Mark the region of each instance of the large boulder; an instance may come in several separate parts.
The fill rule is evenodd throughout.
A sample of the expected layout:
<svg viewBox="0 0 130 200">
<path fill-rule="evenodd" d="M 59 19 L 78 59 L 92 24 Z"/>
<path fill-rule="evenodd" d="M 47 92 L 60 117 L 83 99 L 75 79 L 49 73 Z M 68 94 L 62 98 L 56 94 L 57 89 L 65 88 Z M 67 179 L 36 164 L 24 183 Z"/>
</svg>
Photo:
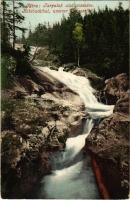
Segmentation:
<svg viewBox="0 0 130 200">
<path fill-rule="evenodd" d="M 112 78 L 105 81 L 105 86 L 104 90 L 108 105 L 109 104 L 115 104 L 115 108 L 114 111 L 121 112 L 128 114 L 129 114 L 129 102 L 130 92 L 129 88 L 128 75 L 124 73 L 120 74 L 119 73 L 116 77 L 112 77 Z"/>
<path fill-rule="evenodd" d="M 115 104 L 117 100 L 118 100 L 123 97 L 125 92 L 129 89 L 129 85 L 128 76 L 126 73 L 121 73 L 123 74 L 119 74 L 115 77 L 111 77 L 113 78 L 108 79 L 105 81 L 105 85 L 104 92 L 105 92 L 108 104 Z"/>
</svg>

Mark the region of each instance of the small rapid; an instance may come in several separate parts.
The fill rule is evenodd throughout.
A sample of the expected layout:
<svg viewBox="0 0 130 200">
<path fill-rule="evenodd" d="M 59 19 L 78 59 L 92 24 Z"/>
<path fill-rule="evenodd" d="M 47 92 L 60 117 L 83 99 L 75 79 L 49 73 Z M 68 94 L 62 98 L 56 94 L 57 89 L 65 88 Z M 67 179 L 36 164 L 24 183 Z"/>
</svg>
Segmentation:
<svg viewBox="0 0 130 200">
<path fill-rule="evenodd" d="M 44 72 L 48 73 L 50 75 L 56 79 L 60 82 L 64 84 L 69 88 L 78 94 L 81 98 L 86 108 L 86 112 L 90 114 L 91 118 L 95 119 L 100 118 L 102 118 L 110 116 L 113 112 L 114 106 L 112 105 L 105 105 L 101 103 L 98 102 L 94 94 L 95 90 L 91 87 L 89 80 L 85 77 L 79 76 L 77 76 L 69 72 L 66 72 L 62 69 L 58 70 L 60 71 L 52 70 L 46 67 L 42 68 L 43 67 L 39 68 Z"/>
<path fill-rule="evenodd" d="M 86 113 L 88 113 L 90 117 L 86 121 L 83 132 L 82 134 L 75 137 L 67 138 L 65 151 L 54 153 L 52 160 L 52 165 L 53 169 L 52 174 L 44 177 L 41 183 L 41 186 L 39 192 L 39 198 L 50 199 L 96 199 L 101 198 L 96 184 L 94 175 L 92 170 L 91 163 L 89 156 L 84 156 L 82 150 L 85 144 L 85 139 L 90 133 L 93 127 L 95 120 L 102 118 L 107 117 L 113 113 L 114 106 L 112 105 L 110 106 L 99 103 L 94 95 L 95 90 L 91 86 L 88 79 L 84 77 L 77 76 L 69 72 L 66 72 L 61 69 L 59 71 L 51 70 L 48 68 L 40 68 L 42 71 L 47 73 L 59 81 L 78 94 L 82 100 L 84 104 L 86 109 Z"/>
</svg>

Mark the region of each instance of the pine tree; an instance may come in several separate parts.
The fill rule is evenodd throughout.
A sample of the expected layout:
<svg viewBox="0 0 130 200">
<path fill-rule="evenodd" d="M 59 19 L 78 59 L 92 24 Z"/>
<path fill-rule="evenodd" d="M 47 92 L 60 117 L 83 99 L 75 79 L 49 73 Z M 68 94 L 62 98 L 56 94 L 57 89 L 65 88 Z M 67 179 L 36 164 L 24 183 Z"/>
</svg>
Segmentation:
<svg viewBox="0 0 130 200">
<path fill-rule="evenodd" d="M 19 31 L 24 32 L 28 29 L 26 29 L 22 27 L 21 26 L 22 21 L 23 23 L 24 18 L 19 11 L 20 8 L 24 6 L 21 2 L 17 2 L 16 4 L 15 0 L 12 1 L 12 10 L 11 7 L 11 1 L 9 6 L 5 0 L 3 0 L 2 4 L 3 10 L 3 17 L 2 24 L 3 24 L 2 31 L 3 29 L 2 40 L 5 44 L 6 43 L 12 38 L 13 42 L 12 43 L 13 48 L 15 48 L 16 36 L 17 38 L 16 34 L 16 30 L 21 30 Z M 6 41 L 7 36 L 8 38 Z"/>
</svg>

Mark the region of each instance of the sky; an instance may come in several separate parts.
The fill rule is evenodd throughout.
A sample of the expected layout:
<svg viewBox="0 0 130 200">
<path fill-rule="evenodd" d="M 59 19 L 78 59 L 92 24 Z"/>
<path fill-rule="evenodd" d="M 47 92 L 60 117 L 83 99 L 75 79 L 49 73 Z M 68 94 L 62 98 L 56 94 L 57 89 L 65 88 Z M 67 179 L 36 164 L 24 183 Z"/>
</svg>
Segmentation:
<svg viewBox="0 0 130 200">
<path fill-rule="evenodd" d="M 38 23 L 43 23 L 41 24 L 48 23 L 48 21 L 51 26 L 54 23 L 58 22 L 62 19 L 63 15 L 66 17 L 69 15 L 69 10 L 75 5 L 77 9 L 81 10 L 82 15 L 86 14 L 84 13 L 86 12 L 90 12 L 87 10 L 91 10 L 95 9 L 96 10 L 105 8 L 106 4 L 109 8 L 115 9 L 114 8 L 118 7 L 120 1 L 121 3 L 122 1 L 122 5 L 126 10 L 129 6 L 129 4 L 127 0 L 114 0 L 116 1 L 109 0 L 103 1 L 105 0 L 96 0 L 98 1 L 90 0 L 73 0 L 63 1 L 59 0 L 55 1 L 44 1 L 46 0 L 38 1 L 29 1 L 31 0 L 25 1 L 26 0 L 22 1 L 27 8 L 27 10 L 25 7 L 25 10 L 22 10 L 22 15 L 24 15 L 25 19 L 23 23 L 23 26 L 26 28 L 31 28 L 31 30 L 34 30 Z M 40 9 L 41 13 L 35 13 L 33 12 L 38 12 Z M 86 11 L 83 10 L 85 9 Z"/>
</svg>

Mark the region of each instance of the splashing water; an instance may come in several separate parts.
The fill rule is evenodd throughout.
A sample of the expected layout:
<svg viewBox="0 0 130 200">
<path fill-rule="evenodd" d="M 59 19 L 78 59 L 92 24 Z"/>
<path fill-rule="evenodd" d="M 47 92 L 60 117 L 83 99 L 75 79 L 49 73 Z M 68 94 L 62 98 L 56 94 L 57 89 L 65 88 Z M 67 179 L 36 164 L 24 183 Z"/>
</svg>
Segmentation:
<svg viewBox="0 0 130 200">
<path fill-rule="evenodd" d="M 47 73 L 58 80 L 64 84 L 69 88 L 78 94 L 81 98 L 86 108 L 86 112 L 90 114 L 91 118 L 95 119 L 99 118 L 103 118 L 108 116 L 112 114 L 113 112 L 114 106 L 112 105 L 105 105 L 101 103 L 99 103 L 93 93 L 96 91 L 91 87 L 91 86 L 88 79 L 85 77 L 77 76 L 69 72 L 62 71 L 60 67 L 59 71 L 51 70 L 48 68 L 40 68 L 42 71 Z"/>
<path fill-rule="evenodd" d="M 52 160 L 52 164 L 54 169 L 51 175 L 44 177 L 41 183 L 41 188 L 39 192 L 39 197 L 48 199 L 52 198 L 59 199 L 91 199 L 100 198 L 100 197 L 95 181 L 90 162 L 89 155 L 87 158 L 83 158 L 83 154 L 81 151 L 85 144 L 85 139 L 91 131 L 94 123 L 94 119 L 98 119 L 102 118 L 107 117 L 113 113 L 114 106 L 112 105 L 110 106 L 99 103 L 94 95 L 94 90 L 91 86 L 88 79 L 84 77 L 77 76 L 69 72 L 66 72 L 61 69 L 59 71 L 51 70 L 48 68 L 41 68 L 42 71 L 47 73 L 58 80 L 64 84 L 69 88 L 78 94 L 82 100 L 84 104 L 86 109 L 86 113 L 90 114 L 90 119 L 87 119 L 84 127 L 83 134 L 72 138 L 67 139 L 65 152 L 60 153 L 56 154 Z"/>
</svg>

